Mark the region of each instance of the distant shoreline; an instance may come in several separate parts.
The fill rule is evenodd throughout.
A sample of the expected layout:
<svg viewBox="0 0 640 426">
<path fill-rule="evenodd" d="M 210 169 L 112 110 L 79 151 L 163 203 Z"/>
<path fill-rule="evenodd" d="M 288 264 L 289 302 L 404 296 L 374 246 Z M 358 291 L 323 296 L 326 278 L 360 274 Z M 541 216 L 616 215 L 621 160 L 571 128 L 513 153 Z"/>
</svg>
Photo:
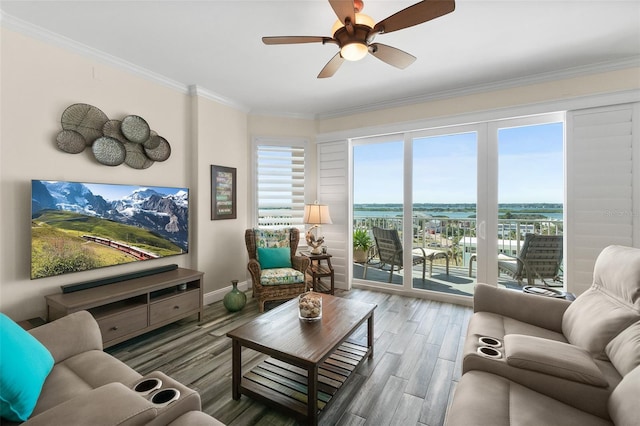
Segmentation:
<svg viewBox="0 0 640 426">
<path fill-rule="evenodd" d="M 547 218 L 557 220 L 562 219 L 563 207 L 562 203 L 511 203 L 507 204 L 499 204 L 499 212 L 500 217 L 507 216 L 513 219 L 543 219 Z M 476 204 L 466 204 L 462 203 L 454 204 L 430 204 L 418 203 L 413 205 L 413 212 L 419 214 L 427 214 L 435 219 L 440 218 L 460 219 L 464 218 L 475 219 L 476 208 Z M 401 216 L 403 207 L 401 204 L 354 204 L 354 211 L 357 217 L 365 217 L 370 215 L 375 217 L 388 216 Z"/>
<path fill-rule="evenodd" d="M 563 205 L 558 203 L 509 203 L 498 205 L 500 212 L 514 211 L 520 213 L 563 213 Z M 418 203 L 413 205 L 413 211 L 431 211 L 435 212 L 442 211 L 471 212 L 476 212 L 476 204 L 424 204 Z M 363 211 L 394 211 L 392 212 L 402 211 L 403 206 L 400 204 L 374 204 L 369 203 L 365 204 L 354 204 L 354 210 Z"/>
</svg>

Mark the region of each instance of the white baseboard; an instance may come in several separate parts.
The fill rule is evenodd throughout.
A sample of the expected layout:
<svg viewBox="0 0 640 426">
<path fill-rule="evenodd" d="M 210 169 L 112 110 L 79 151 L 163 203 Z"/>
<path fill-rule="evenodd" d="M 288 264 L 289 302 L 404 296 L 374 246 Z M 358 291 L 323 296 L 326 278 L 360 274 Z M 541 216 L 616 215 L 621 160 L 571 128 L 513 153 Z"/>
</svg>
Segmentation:
<svg viewBox="0 0 640 426">
<path fill-rule="evenodd" d="M 232 289 L 232 285 L 210 292 L 204 294 L 203 299 L 203 304 L 208 305 L 218 301 L 222 300 L 227 293 Z M 247 281 L 242 281 L 244 282 L 239 282 L 237 287 L 241 291 L 245 292 L 249 289 L 250 285 Z"/>
</svg>

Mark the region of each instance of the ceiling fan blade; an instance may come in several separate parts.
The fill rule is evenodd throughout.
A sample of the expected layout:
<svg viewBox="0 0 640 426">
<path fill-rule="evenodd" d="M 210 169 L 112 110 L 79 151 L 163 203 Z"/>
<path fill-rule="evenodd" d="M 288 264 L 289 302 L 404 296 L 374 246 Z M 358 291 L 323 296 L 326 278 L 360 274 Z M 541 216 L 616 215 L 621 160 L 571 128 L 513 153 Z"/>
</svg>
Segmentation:
<svg viewBox="0 0 640 426">
<path fill-rule="evenodd" d="M 274 36 L 272 37 L 262 37 L 263 43 L 268 45 L 289 44 L 314 43 L 324 43 L 331 42 L 334 40 L 330 37 L 312 36 Z"/>
<path fill-rule="evenodd" d="M 381 33 L 388 33 L 423 23 L 449 13 L 455 10 L 455 0 L 425 0 L 406 8 L 386 18 L 375 25 L 374 30 Z"/>
<path fill-rule="evenodd" d="M 333 76 L 342 64 L 344 62 L 344 58 L 340 55 L 339 51 L 325 66 L 318 75 L 317 78 L 327 78 Z"/>
<path fill-rule="evenodd" d="M 404 69 L 413 63 L 417 59 L 413 55 L 396 48 L 387 45 L 376 43 L 372 43 L 369 47 L 369 52 L 377 58 L 391 65 L 401 69 Z"/>
<path fill-rule="evenodd" d="M 348 17 L 352 23 L 355 23 L 355 15 L 354 0 L 328 0 L 338 18 L 345 25 Z"/>
</svg>

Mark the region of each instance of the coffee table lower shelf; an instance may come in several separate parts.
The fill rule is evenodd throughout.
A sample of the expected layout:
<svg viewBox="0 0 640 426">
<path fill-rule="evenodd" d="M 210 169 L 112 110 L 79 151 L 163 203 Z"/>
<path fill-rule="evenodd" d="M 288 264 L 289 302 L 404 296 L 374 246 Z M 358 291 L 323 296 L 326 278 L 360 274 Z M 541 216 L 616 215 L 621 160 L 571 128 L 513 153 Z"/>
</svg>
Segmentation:
<svg viewBox="0 0 640 426">
<path fill-rule="evenodd" d="M 307 416 L 308 403 L 307 370 L 273 358 L 269 358 L 244 375 L 241 381 L 241 393 L 268 404 L 287 410 L 296 417 L 303 418 Z M 344 342 L 320 365 L 318 373 L 318 413 L 325 409 L 338 391 L 342 387 L 364 359 L 368 357 L 369 351 L 367 347 L 350 342 Z"/>
</svg>

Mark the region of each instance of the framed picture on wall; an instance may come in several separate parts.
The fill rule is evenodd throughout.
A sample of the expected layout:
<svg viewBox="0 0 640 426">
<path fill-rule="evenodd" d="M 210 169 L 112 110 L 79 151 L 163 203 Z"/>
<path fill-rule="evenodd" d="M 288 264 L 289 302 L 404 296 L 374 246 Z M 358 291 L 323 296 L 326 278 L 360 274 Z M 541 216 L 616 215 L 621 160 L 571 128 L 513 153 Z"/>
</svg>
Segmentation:
<svg viewBox="0 0 640 426">
<path fill-rule="evenodd" d="M 211 167 L 212 195 L 212 201 L 211 220 L 236 219 L 236 168 L 213 165 Z"/>
</svg>

